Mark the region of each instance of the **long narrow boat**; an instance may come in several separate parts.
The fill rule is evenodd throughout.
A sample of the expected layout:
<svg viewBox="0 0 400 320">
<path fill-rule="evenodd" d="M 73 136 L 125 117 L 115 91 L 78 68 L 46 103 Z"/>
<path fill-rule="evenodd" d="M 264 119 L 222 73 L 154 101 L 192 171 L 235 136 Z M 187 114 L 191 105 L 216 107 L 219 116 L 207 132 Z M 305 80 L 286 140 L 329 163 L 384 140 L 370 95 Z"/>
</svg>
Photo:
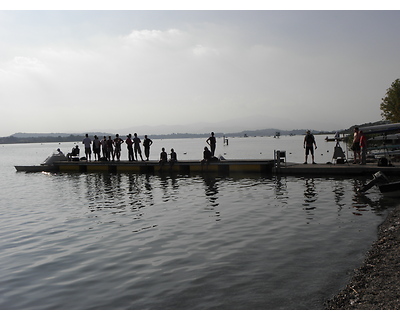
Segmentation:
<svg viewBox="0 0 400 320">
<path fill-rule="evenodd" d="M 30 166 L 26 165 L 26 166 L 23 165 L 19 166 L 15 166 L 16 170 L 20 172 L 52 172 L 57 171 L 57 167 L 53 165 L 50 165 L 42 164 L 40 165 L 34 165 Z"/>
<path fill-rule="evenodd" d="M 376 134 L 381 133 L 383 134 L 397 132 L 395 131 L 400 132 L 400 123 L 395 123 L 391 124 L 387 124 L 370 126 L 360 127 L 359 129 L 363 131 L 366 134 Z"/>
</svg>

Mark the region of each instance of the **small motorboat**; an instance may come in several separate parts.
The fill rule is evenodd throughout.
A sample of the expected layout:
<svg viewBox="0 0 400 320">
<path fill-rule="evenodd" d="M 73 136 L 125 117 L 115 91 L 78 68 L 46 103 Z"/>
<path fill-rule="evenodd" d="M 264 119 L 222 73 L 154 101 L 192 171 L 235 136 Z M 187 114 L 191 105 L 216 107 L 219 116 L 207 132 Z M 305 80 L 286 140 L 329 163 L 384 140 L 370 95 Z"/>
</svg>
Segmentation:
<svg viewBox="0 0 400 320">
<path fill-rule="evenodd" d="M 56 149 L 58 150 L 44 160 L 45 161 L 39 165 L 23 166 L 25 165 L 19 166 L 15 166 L 16 170 L 19 172 L 49 172 L 56 171 L 57 168 L 53 164 L 57 161 L 66 161 L 68 160 L 66 156 L 62 153 L 60 149 Z"/>
</svg>

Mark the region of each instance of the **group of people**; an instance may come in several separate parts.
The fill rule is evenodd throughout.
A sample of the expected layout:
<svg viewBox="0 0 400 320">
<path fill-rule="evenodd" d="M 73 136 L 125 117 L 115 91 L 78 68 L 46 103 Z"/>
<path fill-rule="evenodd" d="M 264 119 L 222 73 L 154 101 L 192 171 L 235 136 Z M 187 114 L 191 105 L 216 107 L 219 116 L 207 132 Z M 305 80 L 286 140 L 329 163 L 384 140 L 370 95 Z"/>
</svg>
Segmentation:
<svg viewBox="0 0 400 320">
<path fill-rule="evenodd" d="M 168 161 L 168 156 L 166 152 L 164 147 L 163 146 L 162 151 L 160 154 L 160 158 L 159 162 L 161 166 L 166 165 L 164 164 L 169 163 L 171 166 L 178 161 L 176 152 L 175 152 L 173 148 L 171 149 L 170 158 Z"/>
<path fill-rule="evenodd" d="M 143 144 L 145 159 L 143 158 L 141 148 L 141 140 L 135 132 L 133 137 L 128 133 L 126 140 L 121 139 L 118 133 L 114 139 L 104 136 L 101 141 L 95 134 L 93 141 L 87 133 L 81 144 L 84 144 L 86 159 L 91 161 L 92 150 L 93 148 L 94 160 L 114 161 L 115 159 L 120 162 L 121 154 L 121 147 L 124 142 L 128 149 L 128 161 L 138 161 L 140 156 L 141 161 L 149 161 L 150 152 L 150 148 L 153 142 L 146 134 L 144 137 Z M 353 164 L 366 165 L 367 144 L 367 140 L 362 130 L 355 126 L 354 130 L 353 143 L 351 148 L 354 153 L 354 159 Z M 316 164 L 314 156 L 314 148 L 317 149 L 316 139 L 308 129 L 303 141 L 303 146 L 305 150 L 305 160 L 304 164 L 308 164 L 308 156 L 311 155 L 312 164 Z M 215 155 L 216 145 L 216 140 L 214 132 L 211 132 L 211 136 L 206 141 L 210 148 L 204 147 L 202 163 L 206 163 L 220 161 Z M 178 161 L 176 152 L 172 147 L 169 160 L 164 147 L 160 154 L 159 163 L 162 165 L 168 163 L 172 165 Z M 66 154 L 68 159 L 79 158 L 79 147 L 75 146 L 70 153 Z"/>
<path fill-rule="evenodd" d="M 354 159 L 353 164 L 359 164 L 364 165 L 366 164 L 367 146 L 367 140 L 362 130 L 355 126 L 354 130 L 353 143 L 351 148 L 354 153 Z M 307 164 L 308 155 L 311 154 L 312 159 L 312 163 L 315 164 L 314 159 L 314 145 L 316 150 L 317 148 L 316 142 L 314 137 L 309 130 L 305 134 L 303 145 L 305 149 L 305 160 L 304 164 Z"/>
<path fill-rule="evenodd" d="M 143 162 L 144 160 L 142 155 L 141 146 L 141 139 L 137 135 L 135 132 L 133 139 L 131 134 L 127 135 L 126 140 L 123 140 L 117 133 L 114 139 L 110 136 L 107 138 L 105 135 L 101 141 L 96 134 L 93 140 L 89 138 L 87 133 L 85 137 L 82 142 L 84 145 L 85 151 L 85 155 L 87 160 L 91 161 L 92 149 L 93 147 L 94 160 L 98 160 L 115 161 L 115 159 L 120 162 L 122 144 L 125 143 L 127 147 L 128 153 L 128 161 L 136 161 L 140 158 Z M 150 147 L 154 142 L 145 135 L 144 142 L 143 140 L 144 153 L 147 161 L 149 160 L 150 152 Z"/>
<path fill-rule="evenodd" d="M 141 161 L 149 161 L 150 153 L 150 148 L 153 142 L 146 134 L 144 137 L 143 144 L 136 132 L 133 137 L 129 133 L 124 141 L 117 133 L 114 139 L 110 136 L 104 136 L 101 141 L 97 135 L 94 135 L 93 141 L 87 133 L 81 144 L 84 145 L 86 161 L 91 161 L 93 152 L 95 162 L 96 161 L 116 161 L 114 160 L 120 161 L 122 144 L 126 143 L 128 154 L 128 161 L 138 161 L 140 156 Z M 202 162 L 210 162 L 218 160 L 215 156 L 216 144 L 216 140 L 214 132 L 211 132 L 211 136 L 205 141 L 210 147 L 210 151 L 207 146 L 204 149 Z M 176 152 L 172 147 L 169 160 L 165 148 L 162 148 L 159 161 L 160 164 L 170 163 L 171 165 L 178 161 Z M 67 155 L 69 159 L 79 156 L 79 147 L 77 146 L 72 149 L 72 152 Z M 143 145 L 145 159 L 142 157 L 141 144 Z"/>
</svg>

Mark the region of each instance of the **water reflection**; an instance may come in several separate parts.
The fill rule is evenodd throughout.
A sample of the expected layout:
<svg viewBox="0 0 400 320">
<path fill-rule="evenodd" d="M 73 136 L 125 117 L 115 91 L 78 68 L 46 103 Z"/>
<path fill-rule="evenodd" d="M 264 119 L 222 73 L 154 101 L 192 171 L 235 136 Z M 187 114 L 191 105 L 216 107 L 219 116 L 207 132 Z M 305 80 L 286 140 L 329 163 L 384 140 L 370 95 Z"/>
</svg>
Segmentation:
<svg viewBox="0 0 400 320">
<path fill-rule="evenodd" d="M 151 206 L 154 204 L 154 200 L 150 178 L 148 175 L 143 175 L 129 174 L 127 175 L 128 183 L 128 192 L 127 192 L 129 199 L 129 207 L 132 212 L 138 212 L 142 208 L 146 206 L 146 205 Z"/>
<path fill-rule="evenodd" d="M 179 183 L 177 177 L 177 175 L 170 175 L 162 174 L 160 177 L 160 185 L 161 189 L 163 192 L 162 201 L 164 202 L 175 201 L 178 199 L 179 195 Z"/>
<path fill-rule="evenodd" d="M 338 208 L 338 213 L 340 213 L 344 207 L 346 209 L 346 196 L 351 196 L 351 206 L 349 210 L 353 215 L 360 216 L 364 214 L 369 212 L 371 209 L 380 215 L 379 211 L 380 212 L 394 205 L 393 201 L 382 196 L 379 192 L 375 194 L 374 190 L 371 190 L 371 193 L 359 193 L 357 190 L 366 183 L 368 179 L 364 177 L 356 177 L 358 178 L 346 179 L 341 179 L 339 178 L 334 180 L 333 189 L 335 202 Z"/>
<path fill-rule="evenodd" d="M 270 200 L 275 199 L 275 205 L 281 206 L 292 205 L 300 191 L 302 195 L 301 208 L 307 213 L 306 219 L 313 219 L 317 208 L 323 210 L 326 206 L 320 202 L 329 200 L 325 199 L 329 194 L 333 194 L 333 201 L 336 206 L 336 211 L 339 216 L 345 208 L 346 215 L 350 212 L 355 215 L 361 215 L 372 210 L 378 212 L 393 205 L 393 201 L 384 200 L 381 196 L 372 190 L 373 198 L 369 193 L 359 194 L 356 189 L 367 182 L 365 178 L 342 179 L 341 178 L 285 177 L 278 176 L 272 177 L 238 177 L 234 178 L 205 175 L 191 177 L 172 174 L 147 175 L 143 174 L 116 174 L 91 173 L 87 174 L 74 174 L 64 175 L 72 184 L 74 191 L 78 198 L 84 195 L 84 203 L 88 202 L 88 208 L 91 213 L 105 211 L 114 214 L 122 214 L 135 213 L 131 218 L 136 219 L 142 219 L 144 209 L 163 203 L 176 202 L 182 198 L 189 198 L 192 191 L 195 197 L 199 196 L 196 181 L 201 181 L 204 186 L 204 199 L 206 199 L 204 210 L 212 212 L 217 221 L 221 220 L 221 208 L 220 193 L 221 186 L 228 184 L 256 192 L 262 192 L 264 198 Z"/>
<path fill-rule="evenodd" d="M 306 178 L 304 181 L 304 186 L 305 188 L 304 193 L 304 197 L 303 210 L 310 211 L 316 209 L 315 203 L 318 199 L 315 184 L 314 178 Z"/>
<path fill-rule="evenodd" d="M 336 206 L 337 204 L 338 212 L 341 212 L 345 205 L 344 201 L 346 192 L 345 189 L 346 189 L 345 185 L 344 180 L 334 180 L 333 187 L 334 199 Z"/>
<path fill-rule="evenodd" d="M 217 180 L 217 178 L 213 176 L 208 176 L 206 175 L 202 177 L 204 182 L 205 188 L 205 195 L 208 202 L 206 209 L 206 210 L 210 210 L 213 211 L 216 217 L 216 221 L 220 221 L 220 212 L 216 209 L 219 205 L 218 199 L 219 187 Z"/>
<path fill-rule="evenodd" d="M 287 184 L 287 180 L 281 176 L 276 176 L 275 179 L 274 184 L 275 198 L 278 199 L 284 203 L 287 204 L 288 195 Z"/>
<path fill-rule="evenodd" d="M 112 214 L 116 214 L 128 211 L 137 212 L 142 208 L 146 206 L 150 206 L 154 204 L 151 182 L 148 176 L 144 175 L 126 174 L 110 174 L 94 173 L 92 174 L 83 174 L 84 182 L 83 189 L 85 191 L 89 206 L 89 210 L 92 212 L 106 210 L 110 210 Z"/>
</svg>

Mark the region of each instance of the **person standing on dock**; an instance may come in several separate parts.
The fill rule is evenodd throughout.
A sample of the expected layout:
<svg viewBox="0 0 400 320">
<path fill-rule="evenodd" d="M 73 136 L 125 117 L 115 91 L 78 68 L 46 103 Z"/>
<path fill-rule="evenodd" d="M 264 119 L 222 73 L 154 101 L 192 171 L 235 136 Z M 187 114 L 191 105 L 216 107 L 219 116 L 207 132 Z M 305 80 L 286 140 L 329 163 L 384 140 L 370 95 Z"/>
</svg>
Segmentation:
<svg viewBox="0 0 400 320">
<path fill-rule="evenodd" d="M 314 145 L 316 150 L 317 148 L 315 138 L 311 132 L 309 131 L 311 130 L 307 130 L 306 134 L 304 138 L 303 146 L 305 149 L 305 160 L 304 164 L 307 164 L 308 158 L 308 156 L 311 152 L 312 160 L 312 164 L 316 164 L 314 160 Z"/>
<path fill-rule="evenodd" d="M 98 137 L 95 134 L 93 142 L 93 146 L 94 160 L 100 161 L 100 149 L 101 143 Z"/>
<path fill-rule="evenodd" d="M 212 156 L 216 155 L 215 154 L 216 144 L 216 139 L 214 135 L 214 132 L 211 132 L 211 136 L 206 140 L 207 144 L 209 144 L 211 151 Z"/>
<path fill-rule="evenodd" d="M 354 135 L 352 147 L 351 149 L 353 150 L 354 154 L 354 159 L 353 164 L 356 164 L 361 161 L 361 157 L 360 138 L 360 132 L 358 127 L 355 127 L 354 130 Z"/>
<path fill-rule="evenodd" d="M 130 134 L 128 134 L 126 141 L 125 141 L 127 146 L 128 154 L 128 161 L 134 161 L 133 144 L 133 142 L 131 138 L 133 136 Z"/>
<path fill-rule="evenodd" d="M 150 140 L 146 134 L 143 142 L 144 150 L 145 158 L 146 156 L 146 161 L 149 161 L 150 150 L 150 146 L 154 143 L 153 142 L 151 139 Z"/>
<path fill-rule="evenodd" d="M 365 165 L 366 163 L 367 145 L 367 141 L 366 137 L 363 132 L 363 131 L 360 130 L 360 150 L 361 157 L 360 158 L 360 163 L 361 165 Z"/>
<path fill-rule="evenodd" d="M 142 156 L 140 144 L 141 142 L 140 138 L 137 137 L 137 133 L 134 133 L 133 144 L 134 142 L 134 152 L 136 160 L 138 160 L 138 158 L 137 154 L 139 154 L 141 158 L 142 161 L 144 161 Z"/>
<path fill-rule="evenodd" d="M 105 135 L 101 141 L 101 143 L 103 158 L 106 159 L 107 159 L 107 139 Z"/>
<path fill-rule="evenodd" d="M 110 135 L 107 141 L 107 160 L 110 161 L 111 161 L 111 156 L 113 162 L 115 157 L 114 152 L 114 142 L 111 137 Z"/>
<path fill-rule="evenodd" d="M 84 144 L 85 149 L 86 161 L 91 161 L 91 140 L 88 135 L 89 134 L 86 134 L 84 140 L 83 138 L 82 144 Z"/>
<path fill-rule="evenodd" d="M 116 138 L 114 139 L 115 155 L 117 159 L 117 161 L 120 161 L 121 151 L 121 146 L 124 142 L 119 136 L 119 134 L 116 134 Z"/>
</svg>

